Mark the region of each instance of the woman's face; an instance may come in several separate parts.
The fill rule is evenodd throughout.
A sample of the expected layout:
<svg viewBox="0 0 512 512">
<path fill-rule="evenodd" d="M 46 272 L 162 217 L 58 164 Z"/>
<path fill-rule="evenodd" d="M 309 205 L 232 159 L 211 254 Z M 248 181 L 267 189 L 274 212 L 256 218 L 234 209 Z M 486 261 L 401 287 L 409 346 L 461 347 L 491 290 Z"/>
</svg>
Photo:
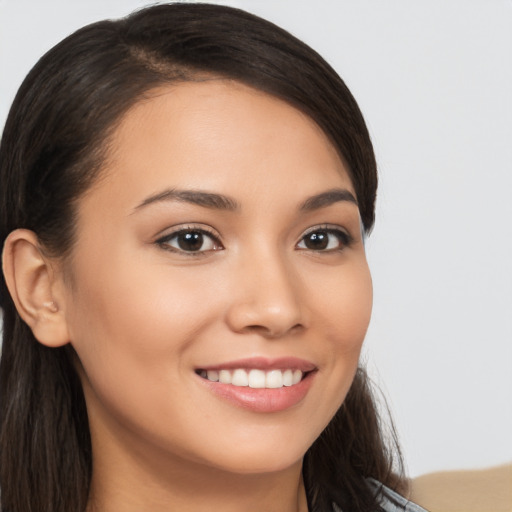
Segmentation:
<svg viewBox="0 0 512 512">
<path fill-rule="evenodd" d="M 341 405 L 352 381 L 371 311 L 372 289 L 361 234 L 360 219 L 348 170 L 325 135 L 310 118 L 282 101 L 232 81 L 212 80 L 160 89 L 129 111 L 114 134 L 103 178 L 79 201 L 77 237 L 70 264 L 72 279 L 66 288 L 65 311 L 71 343 L 79 356 L 94 449 L 115 442 L 121 451 L 142 457 L 157 453 L 159 457 L 242 473 L 279 471 L 298 462 Z"/>
</svg>

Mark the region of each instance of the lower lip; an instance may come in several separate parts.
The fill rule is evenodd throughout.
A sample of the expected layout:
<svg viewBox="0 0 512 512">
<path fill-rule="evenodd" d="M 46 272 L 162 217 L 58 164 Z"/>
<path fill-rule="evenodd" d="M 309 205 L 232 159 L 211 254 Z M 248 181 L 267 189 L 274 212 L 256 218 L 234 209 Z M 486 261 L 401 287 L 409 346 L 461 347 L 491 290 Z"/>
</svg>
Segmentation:
<svg viewBox="0 0 512 512">
<path fill-rule="evenodd" d="M 309 372 L 299 383 L 292 386 L 271 389 L 267 388 L 254 388 L 237 386 L 215 382 L 199 377 L 208 388 L 210 390 L 218 396 L 236 406 L 256 412 L 265 413 L 269 413 L 283 411 L 296 405 L 304 399 L 309 390 L 316 372 Z"/>
</svg>

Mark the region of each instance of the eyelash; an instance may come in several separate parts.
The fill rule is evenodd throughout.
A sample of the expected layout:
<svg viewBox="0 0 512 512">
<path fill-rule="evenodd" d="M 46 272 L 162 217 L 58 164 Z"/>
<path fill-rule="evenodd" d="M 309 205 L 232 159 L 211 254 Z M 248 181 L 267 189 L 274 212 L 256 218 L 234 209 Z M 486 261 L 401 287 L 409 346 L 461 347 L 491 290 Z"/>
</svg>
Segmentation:
<svg viewBox="0 0 512 512">
<path fill-rule="evenodd" d="M 325 253 L 340 252 L 351 245 L 353 242 L 352 236 L 348 233 L 340 228 L 328 225 L 324 225 L 322 226 L 316 226 L 306 231 L 300 240 L 297 246 L 305 241 L 306 237 L 313 235 L 334 235 L 337 239 L 339 247 L 319 249 L 315 249 L 306 247 L 300 247 L 301 250 L 309 250 L 318 253 Z M 331 240 L 327 239 L 327 243 L 330 244 Z"/>
<path fill-rule="evenodd" d="M 224 249 L 217 235 L 210 231 L 204 228 L 190 226 L 181 228 L 158 239 L 155 243 L 165 250 L 194 257 L 203 256 L 205 253 Z M 204 237 L 209 238 L 214 245 L 213 249 L 201 250 L 188 250 L 170 245 L 170 243 L 173 239 L 177 240 L 180 235 L 186 235 L 189 234 L 198 234 L 203 237 L 202 244 L 204 244 Z"/>
<path fill-rule="evenodd" d="M 207 253 L 224 249 L 217 235 L 207 229 L 192 226 L 188 226 L 179 229 L 158 239 L 155 243 L 165 250 L 193 257 L 198 257 L 203 256 Z M 353 239 L 351 235 L 339 228 L 327 225 L 322 226 L 316 226 L 306 231 L 302 236 L 296 246 L 299 250 L 308 250 L 317 253 L 324 253 L 341 252 L 353 243 Z M 191 234 L 200 235 L 201 248 L 205 242 L 205 237 L 209 239 L 213 245 L 212 249 L 194 250 L 187 250 L 179 246 L 178 237 Z M 305 246 L 305 238 L 312 235 L 328 235 L 326 248 L 312 248 Z M 338 247 L 327 247 L 333 241 L 329 239 L 329 235 L 334 235 L 337 239 L 338 243 Z M 178 246 L 174 246 L 169 243 L 175 239 Z M 324 240 L 319 237 L 318 241 L 322 242 Z M 299 246 L 304 243 L 304 247 Z"/>
</svg>

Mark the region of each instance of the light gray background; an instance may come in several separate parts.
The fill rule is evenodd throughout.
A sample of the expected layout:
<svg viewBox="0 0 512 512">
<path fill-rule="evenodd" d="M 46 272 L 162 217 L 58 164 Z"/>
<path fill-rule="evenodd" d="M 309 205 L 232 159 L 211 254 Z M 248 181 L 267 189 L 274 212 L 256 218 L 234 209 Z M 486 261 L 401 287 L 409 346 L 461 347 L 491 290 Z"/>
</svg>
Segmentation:
<svg viewBox="0 0 512 512">
<path fill-rule="evenodd" d="M 236 0 L 221 2 L 254 12 L 283 26 L 318 50 L 340 73 L 361 105 L 375 144 L 381 174 L 377 225 L 367 247 L 375 285 L 374 314 L 364 351 L 371 373 L 388 398 L 400 434 L 411 476 L 436 470 L 484 467 L 512 460 L 512 173 L 512 0 L 283 0 Z M 76 28 L 98 19 L 122 16 L 147 2 L 132 0 L 0 0 L 0 126 L 4 123 L 9 105 L 22 79 L 41 54 Z"/>
</svg>

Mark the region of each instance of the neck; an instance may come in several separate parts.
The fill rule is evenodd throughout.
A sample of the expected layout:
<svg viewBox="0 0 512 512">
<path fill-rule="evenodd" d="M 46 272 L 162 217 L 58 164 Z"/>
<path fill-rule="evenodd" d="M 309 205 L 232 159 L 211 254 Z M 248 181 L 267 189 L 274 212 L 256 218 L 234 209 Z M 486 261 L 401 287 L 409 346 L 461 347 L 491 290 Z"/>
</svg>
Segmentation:
<svg viewBox="0 0 512 512">
<path fill-rule="evenodd" d="M 203 464 L 189 461 L 146 447 L 127 447 L 119 437 L 96 447 L 93 436 L 93 472 L 88 512 L 196 512 L 207 510 L 220 510 L 227 512 L 307 512 L 306 496 L 302 476 L 302 460 L 282 470 L 265 473 L 244 474 L 233 473 Z"/>
</svg>

